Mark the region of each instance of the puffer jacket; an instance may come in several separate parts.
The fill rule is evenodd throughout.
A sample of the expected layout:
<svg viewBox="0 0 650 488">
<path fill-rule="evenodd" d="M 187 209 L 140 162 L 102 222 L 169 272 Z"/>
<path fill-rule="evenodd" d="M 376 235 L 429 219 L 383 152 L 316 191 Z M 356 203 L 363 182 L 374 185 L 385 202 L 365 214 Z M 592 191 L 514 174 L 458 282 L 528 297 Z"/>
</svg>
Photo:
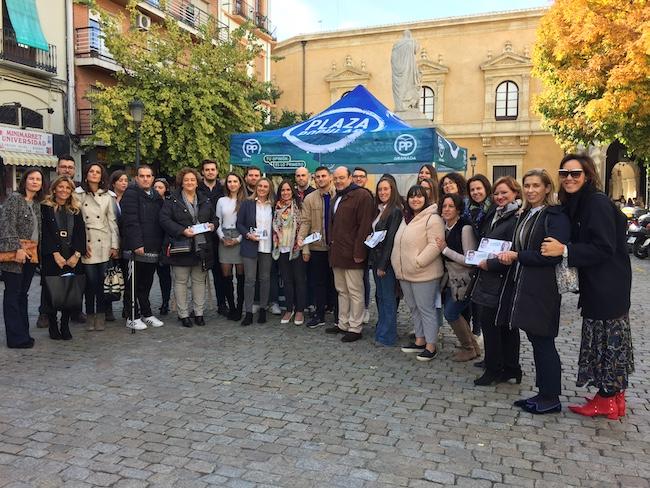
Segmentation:
<svg viewBox="0 0 650 488">
<path fill-rule="evenodd" d="M 424 282 L 439 279 L 443 276 L 444 268 L 440 250 L 436 242 L 436 238 L 444 239 L 444 224 L 440 216 L 436 212 L 436 206 L 429 206 L 423 210 L 407 224 L 403 220 L 395 236 L 391 258 L 391 263 L 398 279 L 413 282 Z"/>
</svg>

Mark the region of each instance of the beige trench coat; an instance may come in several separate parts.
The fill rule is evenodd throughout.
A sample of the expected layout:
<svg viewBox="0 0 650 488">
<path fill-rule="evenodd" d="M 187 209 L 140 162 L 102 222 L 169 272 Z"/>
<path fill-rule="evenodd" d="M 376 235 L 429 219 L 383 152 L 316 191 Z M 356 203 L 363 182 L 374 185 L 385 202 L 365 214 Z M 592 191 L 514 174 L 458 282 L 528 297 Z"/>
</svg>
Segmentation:
<svg viewBox="0 0 650 488">
<path fill-rule="evenodd" d="M 95 264 L 109 261 L 111 249 L 119 249 L 119 233 L 116 219 L 114 198 L 107 191 L 101 190 L 96 194 L 84 192 L 79 186 L 75 191 L 75 195 L 80 200 L 82 214 L 86 228 L 87 248 L 91 253 L 90 257 L 82 257 L 82 264 Z"/>
</svg>

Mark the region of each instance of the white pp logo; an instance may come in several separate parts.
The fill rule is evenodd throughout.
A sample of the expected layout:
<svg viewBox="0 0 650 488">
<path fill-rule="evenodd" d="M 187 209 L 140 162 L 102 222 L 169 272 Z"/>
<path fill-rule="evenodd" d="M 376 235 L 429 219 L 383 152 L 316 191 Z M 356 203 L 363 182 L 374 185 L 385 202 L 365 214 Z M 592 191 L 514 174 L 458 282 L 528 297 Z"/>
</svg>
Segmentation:
<svg viewBox="0 0 650 488">
<path fill-rule="evenodd" d="M 394 148 L 395 152 L 402 156 L 408 156 L 414 153 L 417 148 L 417 140 L 412 135 L 406 134 L 402 134 L 396 138 L 394 144 Z"/>
<path fill-rule="evenodd" d="M 250 157 L 255 154 L 260 154 L 261 150 L 261 144 L 255 139 L 248 139 L 243 142 L 242 147 L 243 152 L 246 157 Z"/>
</svg>

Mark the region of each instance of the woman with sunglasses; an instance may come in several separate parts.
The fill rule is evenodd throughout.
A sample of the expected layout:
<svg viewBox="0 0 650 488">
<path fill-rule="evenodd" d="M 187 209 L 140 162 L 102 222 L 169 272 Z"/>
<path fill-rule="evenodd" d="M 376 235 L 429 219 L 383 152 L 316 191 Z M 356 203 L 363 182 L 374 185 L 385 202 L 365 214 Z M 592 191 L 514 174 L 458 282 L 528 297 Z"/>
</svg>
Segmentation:
<svg viewBox="0 0 650 488">
<path fill-rule="evenodd" d="M 625 415 L 625 390 L 628 385 L 628 377 L 634 370 L 634 362 L 629 317 L 631 282 L 631 267 L 626 246 L 626 218 L 601 190 L 601 184 L 592 159 L 586 155 L 568 154 L 561 160 L 559 174 L 561 187 L 559 196 L 571 223 L 571 243 L 564 244 L 551 237 L 547 237 L 541 247 L 541 255 L 556 257 L 562 256 L 568 259 L 568 265 L 578 269 L 580 298 L 578 303 L 583 319 L 577 381 L 578 386 L 594 386 L 598 388 L 597 394 L 584 405 L 568 406 L 572 412 L 587 416 L 605 415 L 612 420 Z"/>
</svg>

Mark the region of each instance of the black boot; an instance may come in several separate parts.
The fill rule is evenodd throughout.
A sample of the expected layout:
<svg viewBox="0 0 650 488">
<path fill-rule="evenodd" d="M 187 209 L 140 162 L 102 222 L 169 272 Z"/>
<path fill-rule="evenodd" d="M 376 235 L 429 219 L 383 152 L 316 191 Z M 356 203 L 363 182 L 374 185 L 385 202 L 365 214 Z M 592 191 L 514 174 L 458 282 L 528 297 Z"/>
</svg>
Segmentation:
<svg viewBox="0 0 650 488">
<path fill-rule="evenodd" d="M 163 316 L 168 315 L 169 311 L 169 301 L 163 301 L 159 310 L 161 315 Z"/>
<path fill-rule="evenodd" d="M 52 340 L 61 340 L 62 338 L 61 334 L 58 327 L 57 318 L 55 314 L 53 315 L 48 315 L 48 323 L 49 335 Z"/>
<path fill-rule="evenodd" d="M 266 309 L 264 308 L 260 308 L 258 314 L 258 318 L 257 323 L 259 324 L 263 324 L 267 322 Z"/>
<path fill-rule="evenodd" d="M 68 313 L 63 313 L 61 318 L 60 327 L 61 338 L 64 340 L 70 340 L 73 338 L 72 337 L 69 326 L 70 317 Z"/>
<path fill-rule="evenodd" d="M 250 326 L 253 322 L 253 314 L 250 312 L 246 312 L 244 320 L 242 321 L 240 325 L 243 326 Z"/>
<path fill-rule="evenodd" d="M 237 301 L 236 312 L 234 320 L 239 320 L 243 312 L 244 292 L 244 282 L 245 278 L 244 274 L 237 274 Z"/>
<path fill-rule="evenodd" d="M 239 320 L 236 317 L 236 308 L 234 298 L 234 290 L 233 286 L 232 275 L 228 276 L 223 276 L 223 284 L 225 296 L 228 306 L 229 311 L 227 317 L 228 320 Z"/>
</svg>

